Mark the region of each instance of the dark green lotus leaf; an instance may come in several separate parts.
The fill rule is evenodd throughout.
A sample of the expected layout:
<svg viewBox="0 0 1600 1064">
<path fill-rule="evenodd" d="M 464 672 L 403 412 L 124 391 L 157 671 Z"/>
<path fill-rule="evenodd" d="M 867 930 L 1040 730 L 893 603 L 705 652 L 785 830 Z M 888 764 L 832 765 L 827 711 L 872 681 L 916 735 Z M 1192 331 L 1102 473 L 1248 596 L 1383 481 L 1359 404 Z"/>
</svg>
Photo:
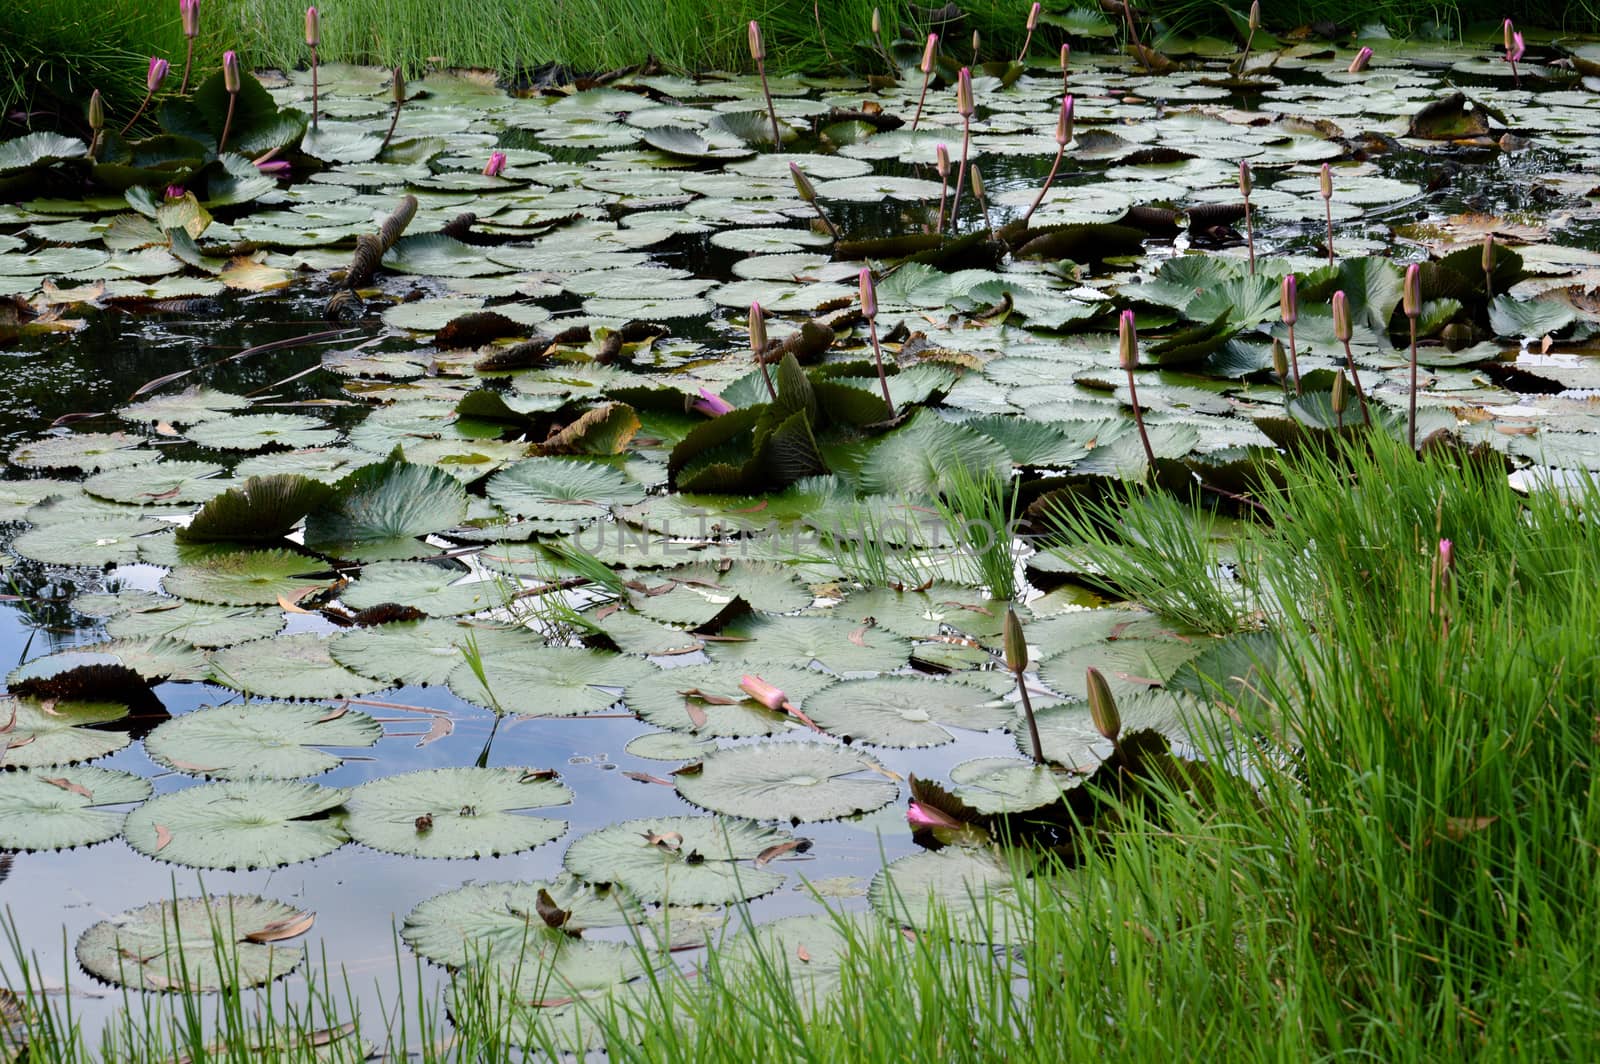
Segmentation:
<svg viewBox="0 0 1600 1064">
<path fill-rule="evenodd" d="M 1004 726 L 1014 714 L 1014 706 L 979 687 L 951 679 L 898 675 L 840 681 L 818 692 L 808 701 L 807 715 L 826 732 L 842 738 L 890 747 L 928 747 L 950 742 L 954 738 L 944 725 L 982 731 Z"/>
<path fill-rule="evenodd" d="M 180 565 L 163 577 L 162 586 L 168 593 L 197 602 L 236 606 L 276 604 L 281 597 L 294 602 L 308 591 L 322 591 L 332 586 L 336 578 L 326 573 L 327 564 L 317 559 L 285 549 L 243 550 L 209 555 Z"/>
<path fill-rule="evenodd" d="M 1197 322 L 1214 322 L 1220 317 L 1231 330 L 1249 328 L 1264 321 L 1277 319 L 1279 310 L 1279 279 L 1262 275 L 1229 278 L 1199 292 L 1183 307 L 1184 317 Z"/>
<path fill-rule="evenodd" d="M 1136 431 L 1127 431 L 1107 442 L 1097 445 L 1086 458 L 1077 465 L 1075 472 L 1135 480 L 1143 478 L 1150 467 L 1142 443 Z M 1158 460 L 1183 458 L 1200 444 L 1199 432 L 1191 425 L 1180 423 L 1150 424 L 1146 426 L 1151 448 Z"/>
<path fill-rule="evenodd" d="M 826 617 L 757 615 L 733 620 L 720 634 L 733 640 L 714 643 L 708 651 L 714 661 L 745 666 L 753 671 L 772 663 L 804 668 L 814 661 L 837 673 L 888 672 L 907 663 L 911 649 L 909 641 L 893 633 L 861 624 Z"/>
<path fill-rule="evenodd" d="M 636 503 L 645 497 L 645 487 L 611 466 L 579 459 L 537 456 L 515 464 L 491 476 L 486 488 L 487 497 L 506 512 L 515 516 L 576 525 L 587 524 L 607 513 L 611 508 Z"/>
<path fill-rule="evenodd" d="M 332 502 L 306 518 L 306 543 L 313 549 L 349 554 L 378 553 L 388 544 L 402 543 L 452 527 L 467 515 L 466 491 L 456 479 L 436 468 L 406 462 L 398 450 L 386 460 L 359 468 L 336 483 Z"/>
<path fill-rule="evenodd" d="M 646 916 L 638 901 L 620 886 L 590 884 L 565 872 L 548 881 L 471 883 L 424 900 L 407 914 L 399 934 L 420 957 L 452 969 L 481 964 L 513 967 L 545 951 L 558 938 L 565 939 L 591 928 L 623 927 L 643 922 Z M 541 913 L 551 913 L 560 925 L 552 928 Z"/>
<path fill-rule="evenodd" d="M 862 491 L 896 496 L 908 493 L 941 494 L 950 489 L 953 470 L 963 469 L 972 476 L 981 477 L 991 472 L 1003 478 L 1011 472 L 1011 461 L 1005 448 L 986 435 L 961 425 L 945 421 L 927 410 L 919 410 L 907 424 L 886 435 L 871 448 L 859 471 Z"/>
<path fill-rule="evenodd" d="M 1489 310 L 1490 324 L 1497 336 L 1512 338 L 1538 338 L 1561 331 L 1578 319 L 1578 312 L 1570 303 L 1558 300 L 1516 300 L 1507 295 L 1498 295 L 1491 304 Z"/>
<path fill-rule="evenodd" d="M 873 909 L 892 921 L 921 930 L 949 933 L 967 941 L 1006 944 L 1024 943 L 1032 937 L 1033 913 L 1038 904 L 1060 904 L 1059 899 L 1041 903 L 1032 893 L 1049 891 L 1046 881 L 1014 871 L 1003 857 L 991 850 L 952 847 L 933 852 L 916 853 L 896 860 L 874 876 L 868 896 Z"/>
<path fill-rule="evenodd" d="M 950 770 L 955 795 L 977 811 L 987 815 L 1025 813 L 1058 802 L 1066 791 L 1074 789 L 1090 778 L 1089 773 L 1065 771 L 1013 758 L 982 758 L 960 763 Z"/>
<path fill-rule="evenodd" d="M 299 111 L 280 107 L 247 69 L 241 73 L 239 88 L 232 102 L 232 122 L 226 147 L 252 157 L 298 142 L 306 127 L 307 116 Z M 167 132 L 194 138 L 214 150 L 228 121 L 230 99 L 220 70 L 200 82 L 188 99 L 170 98 L 161 106 L 157 117 Z"/>
<path fill-rule="evenodd" d="M 217 683 L 251 695 L 293 699 L 322 699 L 363 695 L 389 686 L 384 681 L 368 679 L 342 666 L 331 657 L 327 637 L 310 632 L 240 643 L 215 652 L 212 657 L 212 669 Z"/>
<path fill-rule="evenodd" d="M 29 770 L 0 773 L 0 849 L 28 851 L 65 849 L 105 841 L 121 833 L 125 811 L 114 808 L 144 801 L 151 793 L 151 784 L 142 778 L 123 772 L 84 766 L 63 769 Z"/>
<path fill-rule="evenodd" d="M 830 675 L 811 668 L 763 663 L 758 666 L 715 662 L 660 669 L 632 682 L 624 693 L 624 703 L 648 723 L 682 732 L 705 736 L 750 737 L 776 735 L 798 724 L 794 718 L 783 712 L 771 710 L 741 690 L 741 679 L 747 670 L 758 671 L 762 679 L 784 691 L 790 701 L 803 711 L 810 696 L 833 681 Z"/>
<path fill-rule="evenodd" d="M 1176 671 L 1167 685 L 1171 690 L 1188 694 L 1238 717 L 1253 719 L 1279 705 L 1278 694 L 1290 683 L 1277 636 L 1268 631 L 1237 634 L 1212 641 L 1199 654 Z"/>
<path fill-rule="evenodd" d="M 329 650 L 335 661 L 360 674 L 393 684 L 442 685 L 463 661 L 470 645 L 488 661 L 525 650 L 543 649 L 542 640 L 525 627 L 504 628 L 487 625 L 469 625 L 447 620 L 404 621 L 350 630 L 333 636 Z"/>
<path fill-rule="evenodd" d="M 307 415 L 276 413 L 227 415 L 196 423 L 185 430 L 186 437 L 204 447 L 226 450 L 251 451 L 270 447 L 297 448 L 325 446 L 335 441 L 337 435 L 321 419 Z"/>
<path fill-rule="evenodd" d="M 369 781 L 351 792 L 346 827 L 353 841 L 385 852 L 426 858 L 468 858 L 497 856 L 527 850 L 557 838 L 566 831 L 566 821 L 528 815 L 524 811 L 571 803 L 572 792 L 548 771 L 501 766 L 489 768 L 447 768 L 416 771 Z"/>
<path fill-rule="evenodd" d="M 676 775 L 677 790 L 687 800 L 710 811 L 757 820 L 823 821 L 877 809 L 898 797 L 898 785 L 875 759 L 844 747 L 814 742 L 764 742 L 721 750 L 704 758 L 699 771 Z"/>
<path fill-rule="evenodd" d="M 1211 321 L 1177 331 L 1150 345 L 1147 354 L 1162 367 L 1178 367 L 1194 365 L 1203 362 L 1226 343 L 1237 332 L 1238 327 L 1230 322 L 1228 314 L 1224 311 Z"/>
<path fill-rule="evenodd" d="M 1302 307 L 1330 302 L 1335 291 L 1345 291 L 1353 325 L 1360 326 L 1380 337 L 1387 334 L 1391 318 L 1401 301 L 1404 271 L 1391 260 L 1376 255 L 1355 258 L 1341 258 L 1333 268 L 1325 267 L 1306 274 L 1299 282 L 1299 298 Z M 1481 254 L 1475 250 L 1466 253 L 1473 256 L 1474 262 L 1481 261 Z"/>
<path fill-rule="evenodd" d="M 229 869 L 273 868 L 326 855 L 348 841 L 341 808 L 350 791 L 297 781 L 245 780 L 203 784 L 154 797 L 128 816 L 124 833 L 129 844 L 138 852 L 163 861 L 194 868 Z"/>
<path fill-rule="evenodd" d="M 290 703 L 259 702 L 203 707 L 161 723 L 144 741 L 145 752 L 155 761 L 179 772 L 221 779 L 294 779 L 321 774 L 340 766 L 343 759 L 320 748 L 372 747 L 384 733 L 374 719 L 349 707 Z"/>
<path fill-rule="evenodd" d="M 7 699 L 0 702 L 0 766 L 23 768 L 62 765 L 95 759 L 129 746 L 132 737 L 126 732 L 97 727 L 129 716 L 129 706 L 116 702 L 55 702 L 46 709 L 45 704 L 31 699 Z"/>
<path fill-rule="evenodd" d="M 687 816 L 625 820 L 576 839 L 567 850 L 564 860 L 566 870 L 592 883 L 619 885 L 643 903 L 683 906 L 732 904 L 769 894 L 783 885 L 785 874 L 753 864 L 763 853 L 794 838 L 790 833 L 737 818 Z"/>
<path fill-rule="evenodd" d="M 83 491 L 99 498 L 131 505 L 180 504 L 199 504 L 226 490 L 232 481 L 216 476 L 224 471 L 221 466 L 205 462 L 159 461 L 108 469 L 89 478 L 83 484 Z"/>
<path fill-rule="evenodd" d="M 500 712 L 529 716 L 578 716 L 603 711 L 618 700 L 619 694 L 610 689 L 621 689 L 652 673 L 654 667 L 641 658 L 581 648 L 537 646 L 482 659 L 483 677 L 481 681 L 471 661 L 463 661 L 451 674 L 448 681 L 451 690 L 470 703 Z"/>
<path fill-rule="evenodd" d="M 254 896 L 225 894 L 162 901 L 142 906 L 91 926 L 77 941 L 76 958 L 86 971 L 105 982 L 136 989 L 196 993 L 261 986 L 290 974 L 304 962 L 305 948 L 278 944 L 311 928 L 314 916 L 285 903 Z"/>
<path fill-rule="evenodd" d="M 271 542 L 283 538 L 307 515 L 327 504 L 334 493 L 332 488 L 323 482 L 293 473 L 248 478 L 244 483 L 210 499 L 188 525 L 177 532 L 178 542 Z"/>
</svg>

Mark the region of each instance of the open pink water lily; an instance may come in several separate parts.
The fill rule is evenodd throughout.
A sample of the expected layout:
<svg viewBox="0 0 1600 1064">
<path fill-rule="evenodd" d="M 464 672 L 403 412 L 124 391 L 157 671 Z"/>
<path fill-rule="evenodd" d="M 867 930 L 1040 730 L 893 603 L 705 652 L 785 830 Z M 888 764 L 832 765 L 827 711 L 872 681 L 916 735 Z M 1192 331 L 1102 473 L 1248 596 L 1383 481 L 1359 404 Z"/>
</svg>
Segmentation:
<svg viewBox="0 0 1600 1064">
<path fill-rule="evenodd" d="M 692 409 L 709 417 L 717 417 L 733 411 L 735 407 L 717 395 L 701 387 L 698 391 L 702 398 L 693 404 Z"/>
<path fill-rule="evenodd" d="M 906 820 L 915 828 L 961 828 L 964 824 L 936 808 L 912 800 L 906 809 Z"/>
<path fill-rule="evenodd" d="M 1507 60 L 1512 63 L 1518 62 L 1522 59 L 1525 52 L 1525 42 L 1523 36 L 1519 31 L 1512 34 L 1512 46 L 1507 53 Z"/>
<path fill-rule="evenodd" d="M 168 74 L 170 65 L 165 58 L 150 57 L 147 73 L 147 91 L 151 94 L 157 92 Z"/>
<path fill-rule="evenodd" d="M 506 153 L 499 151 L 495 151 L 490 156 L 482 172 L 484 176 L 493 177 L 500 177 L 507 163 Z"/>
</svg>

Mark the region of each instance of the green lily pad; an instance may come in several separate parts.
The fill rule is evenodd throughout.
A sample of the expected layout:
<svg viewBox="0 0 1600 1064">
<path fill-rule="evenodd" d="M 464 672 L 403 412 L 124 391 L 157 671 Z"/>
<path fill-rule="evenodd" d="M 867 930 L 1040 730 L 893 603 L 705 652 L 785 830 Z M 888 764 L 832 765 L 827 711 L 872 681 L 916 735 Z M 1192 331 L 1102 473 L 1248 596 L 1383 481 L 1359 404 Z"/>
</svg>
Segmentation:
<svg viewBox="0 0 1600 1064">
<path fill-rule="evenodd" d="M 788 917 L 752 927 L 740 935 L 723 943 L 717 958 L 731 985 L 770 980 L 774 972 L 787 981 L 802 1016 L 815 1016 L 824 1011 L 829 1001 L 838 995 L 842 986 L 842 970 L 853 946 L 859 949 L 868 943 L 875 928 L 883 926 L 879 917 L 871 913 L 831 913 Z"/>
<path fill-rule="evenodd" d="M 625 687 L 651 673 L 654 667 L 642 659 L 608 652 L 568 647 L 537 646 L 485 658 L 482 662 L 486 684 L 480 682 L 470 662 L 464 661 L 453 670 L 448 681 L 451 690 L 468 702 L 499 712 L 531 716 L 578 716 L 603 711 L 618 700 L 619 695 L 607 689 Z"/>
<path fill-rule="evenodd" d="M 12 464 L 31 469 L 78 469 L 89 473 L 152 461 L 160 457 L 158 452 L 144 447 L 142 438 L 118 432 L 114 433 L 73 433 L 49 437 L 19 446 L 10 453 L 9 459 Z"/>
<path fill-rule="evenodd" d="M 372 780 L 355 789 L 348 802 L 347 830 L 354 841 L 384 852 L 427 858 L 467 858 L 496 856 L 527 850 L 560 837 L 566 831 L 566 821 L 525 815 L 521 811 L 571 803 L 572 792 L 549 773 L 516 767 L 430 769 Z"/>
<path fill-rule="evenodd" d="M 317 634 L 304 633 L 240 643 L 215 652 L 211 660 L 217 683 L 252 695 L 292 699 L 321 699 L 364 695 L 388 686 L 384 681 L 368 679 L 342 666 L 330 656 L 328 638 Z"/>
<path fill-rule="evenodd" d="M 734 641 L 719 641 L 707 649 L 713 661 L 743 665 L 755 672 L 771 663 L 803 668 L 815 661 L 835 673 L 890 672 L 906 664 L 912 648 L 908 639 L 883 630 L 826 617 L 754 615 L 737 619 L 724 627 L 721 635 Z"/>
<path fill-rule="evenodd" d="M 327 568 L 325 562 L 286 549 L 233 551 L 208 557 L 176 567 L 163 578 L 162 587 L 170 594 L 198 602 L 235 606 L 276 604 L 281 597 L 293 601 L 308 589 L 319 591 L 332 586 L 336 579 L 331 575 L 309 576 Z"/>
<path fill-rule="evenodd" d="M 207 448 L 235 451 L 253 451 L 270 447 L 297 448 L 327 446 L 336 440 L 338 434 L 321 419 L 306 415 L 278 413 L 227 415 L 198 422 L 188 427 L 184 434 L 194 443 Z"/>
<path fill-rule="evenodd" d="M 538 953 L 552 937 L 566 938 L 591 928 L 623 927 L 643 921 L 644 915 L 638 902 L 619 886 L 593 885 L 564 872 L 550 881 L 471 883 L 424 900 L 407 914 L 399 934 L 417 954 L 434 963 L 457 969 L 476 964 L 512 967 L 526 962 L 530 949 Z M 561 927 L 551 928 L 540 912 L 560 912 Z M 540 895 L 548 896 L 542 905 Z"/>
<path fill-rule="evenodd" d="M 405 462 L 398 450 L 386 460 L 356 470 L 335 484 L 333 502 L 308 516 L 306 524 L 306 544 L 313 549 L 358 556 L 381 556 L 389 545 L 411 543 L 419 550 L 425 549 L 415 538 L 455 526 L 467 515 L 465 488 L 454 478 L 437 468 Z"/>
<path fill-rule="evenodd" d="M 142 778 L 123 772 L 84 766 L 62 769 L 34 770 L 0 773 L 0 849 L 28 851 L 66 849 L 105 841 L 121 833 L 125 812 L 110 807 L 143 802 L 151 793 L 151 784 Z"/>
<path fill-rule="evenodd" d="M 128 706 L 120 703 L 57 702 L 51 705 L 29 699 L 6 699 L 0 703 L 0 766 L 26 768 L 68 764 L 96 759 L 128 746 L 132 740 L 128 732 L 95 727 L 126 718 L 130 712 Z"/>
<path fill-rule="evenodd" d="M 275 635 L 285 625 L 282 611 L 189 602 L 168 598 L 158 598 L 155 603 L 115 614 L 105 622 L 108 634 L 118 639 L 157 639 L 166 637 L 199 647 L 214 648 Z"/>
<path fill-rule="evenodd" d="M 676 777 L 678 792 L 687 800 L 710 811 L 757 820 L 822 821 L 877 809 L 897 798 L 899 787 L 874 758 L 842 747 L 813 742 L 768 742 L 724 749 L 706 757 L 699 772 L 681 773 Z"/>
<path fill-rule="evenodd" d="M 796 723 L 787 713 L 771 710 L 745 693 L 739 685 L 746 666 L 715 662 L 660 669 L 630 683 L 624 694 L 624 702 L 646 722 L 676 731 L 708 736 L 753 737 L 780 734 Z M 832 682 L 833 677 L 818 670 L 791 666 L 766 664 L 748 666 L 764 680 L 785 692 L 791 702 L 803 710 L 809 697 Z"/>
<path fill-rule="evenodd" d="M 445 617 L 479 612 L 505 603 L 514 589 L 499 580 L 489 580 L 455 583 L 464 575 L 463 571 L 425 562 L 386 562 L 365 566 L 359 577 L 339 593 L 341 600 L 349 609 L 362 610 L 388 603 L 410 606 L 436 617 Z"/>
<path fill-rule="evenodd" d="M 304 947 L 276 944 L 310 928 L 312 916 L 282 902 L 246 895 L 209 895 L 205 897 L 161 901 L 142 906 L 91 926 L 79 939 L 74 953 L 86 971 L 105 982 L 137 989 L 196 993 L 261 986 L 292 973 L 305 959 Z"/>
<path fill-rule="evenodd" d="M 359 674 L 393 684 L 444 685 L 453 671 L 465 661 L 465 650 L 474 644 L 481 656 L 491 661 L 526 650 L 543 649 L 543 641 L 526 628 L 507 628 L 461 624 L 449 620 L 431 619 L 390 623 L 343 632 L 333 636 L 328 649 L 334 660 Z"/>
<path fill-rule="evenodd" d="M 328 485 L 318 480 L 292 474 L 250 477 L 243 483 L 209 499 L 188 525 L 177 533 L 178 542 L 271 542 L 283 538 L 309 513 L 328 503 L 333 493 Z"/>
<path fill-rule="evenodd" d="M 568 871 L 592 883 L 619 885 L 642 902 L 684 906 L 733 904 L 777 891 L 786 878 L 781 872 L 753 866 L 755 860 L 770 849 L 794 839 L 788 832 L 760 826 L 746 820 L 721 817 L 664 817 L 622 821 L 576 839 L 568 849 L 563 862 Z"/>
<path fill-rule="evenodd" d="M 101 566 L 136 563 L 154 545 L 151 539 L 168 540 L 166 536 L 153 535 L 170 530 L 170 525 L 157 519 L 132 516 L 118 516 L 67 521 L 30 529 L 13 539 L 12 549 L 21 556 L 56 565 Z"/>
<path fill-rule="evenodd" d="M 964 426 L 944 421 L 928 411 L 919 411 L 907 424 L 883 437 L 870 451 L 861 467 L 860 478 L 862 491 L 897 496 L 907 493 L 942 494 L 950 489 L 952 470 L 959 467 L 975 478 L 991 473 L 1005 479 L 1011 471 L 1011 461 L 1006 449 L 987 435 Z"/>
<path fill-rule="evenodd" d="M 486 486 L 487 497 L 509 515 L 571 525 L 585 525 L 606 514 L 611 508 L 637 503 L 645 497 L 645 488 L 611 466 L 576 459 L 540 457 L 519 462 L 493 475 Z"/>
<path fill-rule="evenodd" d="M 83 485 L 83 490 L 97 497 L 121 503 L 136 505 L 203 503 L 228 487 L 231 481 L 216 476 L 224 471 L 221 466 L 203 462 L 179 462 L 157 461 L 109 469 L 88 478 Z"/>
<path fill-rule="evenodd" d="M 812 696 L 806 714 L 823 730 L 842 738 L 891 747 L 928 747 L 950 742 L 954 737 L 942 724 L 982 731 L 1004 726 L 1014 714 L 1012 705 L 977 686 L 927 677 L 898 675 L 839 681 Z"/>
<path fill-rule="evenodd" d="M 698 759 L 718 748 L 714 740 L 697 738 L 680 732 L 670 731 L 657 731 L 638 736 L 628 742 L 624 751 L 631 756 L 652 760 L 687 762 Z"/>
<path fill-rule="evenodd" d="M 1066 772 L 1014 758 L 982 758 L 960 763 L 950 770 L 956 796 L 982 814 L 1010 814 L 1027 812 L 1059 801 L 1063 793 L 1075 788 L 1089 778 L 1088 773 Z"/>
<path fill-rule="evenodd" d="M 155 797 L 129 815 L 124 832 L 129 845 L 146 856 L 188 867 L 220 869 L 273 868 L 327 855 L 348 841 L 340 808 L 351 792 L 298 781 L 245 780 L 202 784 Z"/>
<path fill-rule="evenodd" d="M 887 918 L 921 930 L 949 931 L 970 942 L 1021 943 L 1032 937 L 1032 899 L 1017 887 L 1038 881 L 1022 879 L 1002 858 L 988 850 L 948 848 L 935 852 L 916 853 L 896 860 L 874 876 L 868 895 L 871 906 Z"/>
<path fill-rule="evenodd" d="M 342 764 L 342 759 L 319 748 L 371 747 L 383 736 L 382 726 L 367 715 L 344 706 L 336 708 L 314 704 L 272 703 L 244 703 L 224 706 L 205 706 L 162 723 L 144 740 L 145 752 L 154 760 L 176 771 L 220 779 L 294 779 L 326 773 Z"/>
</svg>

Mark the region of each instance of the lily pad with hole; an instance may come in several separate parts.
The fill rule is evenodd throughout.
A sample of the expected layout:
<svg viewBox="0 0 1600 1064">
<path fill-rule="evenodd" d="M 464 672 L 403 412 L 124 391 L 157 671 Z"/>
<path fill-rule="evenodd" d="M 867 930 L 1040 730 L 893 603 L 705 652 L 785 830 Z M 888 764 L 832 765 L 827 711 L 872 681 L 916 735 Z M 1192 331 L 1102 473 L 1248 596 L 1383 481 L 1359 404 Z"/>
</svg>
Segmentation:
<svg viewBox="0 0 1600 1064">
<path fill-rule="evenodd" d="M 457 583 L 465 574 L 462 570 L 425 562 L 402 562 L 377 563 L 365 566 L 358 577 L 340 592 L 340 599 L 348 608 L 358 611 L 389 603 L 413 607 L 434 617 L 446 617 L 479 612 L 503 604 L 514 591 L 515 586 L 496 579 Z"/>
<path fill-rule="evenodd" d="M 713 661 L 757 667 L 772 663 L 804 668 L 814 661 L 835 673 L 888 672 L 904 666 L 910 658 L 911 641 L 882 629 L 828 617 L 751 615 L 731 622 L 719 633 L 726 639 L 707 648 Z"/>
<path fill-rule="evenodd" d="M 350 791 L 297 781 L 246 780 L 202 784 L 155 797 L 130 814 L 123 830 L 129 845 L 144 855 L 191 868 L 230 869 L 274 868 L 323 856 L 348 842 L 342 807 Z"/>
<path fill-rule="evenodd" d="M 367 715 L 345 706 L 267 702 L 205 706 L 162 723 L 144 741 L 145 751 L 153 760 L 179 772 L 219 779 L 295 779 L 321 774 L 342 765 L 342 758 L 321 748 L 369 748 L 383 736 L 382 726 Z"/>
<path fill-rule="evenodd" d="M 388 686 L 385 681 L 369 679 L 346 668 L 330 657 L 328 637 L 310 632 L 237 644 L 215 652 L 211 663 L 217 683 L 252 695 L 292 699 L 323 699 L 364 695 Z"/>
<path fill-rule="evenodd" d="M 644 921 L 641 905 L 620 886 L 595 885 L 563 872 L 550 881 L 471 883 L 424 900 L 407 913 L 399 935 L 419 955 L 431 962 L 453 968 L 485 964 L 513 966 L 523 961 L 531 946 L 539 952 L 541 941 L 556 935 L 567 937 L 592 928 L 624 927 Z"/>
<path fill-rule="evenodd" d="M 898 675 L 840 681 L 818 692 L 808 700 L 806 713 L 817 725 L 834 736 L 884 746 L 909 748 L 941 745 L 954 740 L 946 725 L 981 731 L 1003 727 L 1014 716 L 1014 706 L 979 687 L 951 679 Z"/>
<path fill-rule="evenodd" d="M 276 604 L 281 597 L 293 601 L 307 592 L 325 590 L 333 585 L 336 577 L 326 574 L 327 564 L 321 560 L 285 549 L 244 550 L 208 555 L 199 560 L 181 564 L 162 579 L 162 586 L 170 594 L 198 602 L 235 606 Z"/>
<path fill-rule="evenodd" d="M 780 734 L 796 724 L 794 717 L 768 708 L 748 695 L 739 687 L 743 673 L 753 672 L 786 693 L 790 701 L 803 710 L 810 695 L 834 681 L 829 674 L 810 668 L 767 664 L 757 666 L 712 662 L 657 670 L 631 683 L 624 693 L 624 703 L 647 722 L 660 727 L 703 736 L 754 737 Z"/>
<path fill-rule="evenodd" d="M 489 768 L 448 768 L 423 770 L 372 780 L 355 789 L 349 798 L 346 828 L 354 841 L 384 852 L 427 858 L 469 858 L 498 856 L 527 850 L 560 837 L 566 831 L 566 821 L 526 814 L 526 811 L 571 803 L 572 792 L 546 771 L 500 766 Z"/>
<path fill-rule="evenodd" d="M 125 812 L 115 807 L 144 801 L 151 794 L 151 785 L 143 778 L 124 772 L 84 766 L 61 769 L 45 769 L 0 773 L 0 849 L 27 851 L 66 849 L 105 841 L 121 833 Z"/>
<path fill-rule="evenodd" d="M 97 726 L 121 720 L 129 715 L 128 705 L 111 702 L 56 702 L 52 704 L 30 699 L 7 699 L 0 702 L 0 766 L 24 768 L 69 764 L 96 759 L 128 746 L 132 740 L 126 731 L 104 729 Z"/>
<path fill-rule="evenodd" d="M 285 903 L 255 896 L 225 895 L 160 901 L 136 908 L 91 926 L 79 939 L 74 953 L 86 971 L 105 982 L 137 989 L 196 993 L 261 986 L 292 973 L 305 959 L 304 947 L 278 944 L 311 928 L 314 916 Z"/>
<path fill-rule="evenodd" d="M 528 650 L 543 649 L 543 640 L 526 628 L 463 624 L 441 618 L 416 621 L 402 621 L 351 630 L 333 635 L 329 649 L 333 659 L 361 675 L 396 684 L 438 685 L 446 682 L 453 671 L 464 662 L 467 648 L 474 645 L 486 661 Z"/>
<path fill-rule="evenodd" d="M 617 701 L 620 695 L 611 689 L 624 688 L 652 672 L 654 667 L 640 658 L 608 652 L 571 647 L 539 646 L 482 658 L 485 682 L 479 680 L 471 662 L 463 660 L 447 679 L 451 690 L 468 702 L 499 712 L 531 716 L 571 717 L 603 711 Z"/>
<path fill-rule="evenodd" d="M 698 772 L 681 773 L 675 778 L 680 796 L 709 811 L 756 820 L 824 821 L 878 809 L 898 797 L 899 786 L 873 757 L 843 747 L 815 742 L 766 742 L 724 749 L 705 757 Z"/>
<path fill-rule="evenodd" d="M 755 860 L 773 847 L 793 840 L 794 835 L 737 818 L 684 816 L 625 820 L 580 837 L 570 845 L 564 859 L 565 869 L 591 883 L 619 885 L 643 903 L 686 906 L 734 904 L 777 891 L 786 878 L 782 873 L 754 866 Z"/>
<path fill-rule="evenodd" d="M 1026 879 L 993 851 L 953 847 L 933 852 L 916 853 L 896 860 L 874 876 L 867 896 L 873 909 L 889 919 L 923 931 L 948 930 L 964 941 L 1004 944 L 1025 942 L 1032 937 L 1034 905 L 1032 891 L 1049 889 L 1041 879 Z"/>
<path fill-rule="evenodd" d="M 188 427 L 184 434 L 193 442 L 203 447 L 233 451 L 253 451 L 268 448 L 300 448 L 328 446 L 336 440 L 338 434 L 321 419 L 307 415 L 279 413 L 237 415 L 231 414 L 199 422 Z"/>
</svg>

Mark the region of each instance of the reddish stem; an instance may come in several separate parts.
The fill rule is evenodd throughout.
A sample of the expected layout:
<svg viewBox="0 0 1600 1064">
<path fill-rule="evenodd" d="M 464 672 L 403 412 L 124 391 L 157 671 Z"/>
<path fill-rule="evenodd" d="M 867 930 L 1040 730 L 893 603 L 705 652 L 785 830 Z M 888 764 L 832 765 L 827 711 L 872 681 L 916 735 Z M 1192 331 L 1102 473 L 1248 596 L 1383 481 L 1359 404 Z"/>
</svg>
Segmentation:
<svg viewBox="0 0 1600 1064">
<path fill-rule="evenodd" d="M 1130 389 L 1130 400 L 1136 425 L 1152 474 L 1155 470 L 1156 460 L 1146 431 L 1137 397 L 1135 379 L 1132 367 L 1126 370 Z"/>
<path fill-rule="evenodd" d="M 217 152 L 219 156 L 223 153 L 229 134 L 234 115 L 237 93 L 229 93 L 229 100 L 223 130 L 218 145 Z"/>
<path fill-rule="evenodd" d="M 125 136 L 142 115 L 152 98 L 152 94 L 148 92 L 136 111 L 121 131 L 121 135 Z"/>
<path fill-rule="evenodd" d="M 963 120 L 964 128 L 961 160 L 958 172 L 958 185 L 950 209 L 950 219 L 953 228 L 959 211 L 959 206 L 964 185 L 965 172 L 967 167 L 970 142 L 970 117 L 964 116 Z"/>
</svg>

